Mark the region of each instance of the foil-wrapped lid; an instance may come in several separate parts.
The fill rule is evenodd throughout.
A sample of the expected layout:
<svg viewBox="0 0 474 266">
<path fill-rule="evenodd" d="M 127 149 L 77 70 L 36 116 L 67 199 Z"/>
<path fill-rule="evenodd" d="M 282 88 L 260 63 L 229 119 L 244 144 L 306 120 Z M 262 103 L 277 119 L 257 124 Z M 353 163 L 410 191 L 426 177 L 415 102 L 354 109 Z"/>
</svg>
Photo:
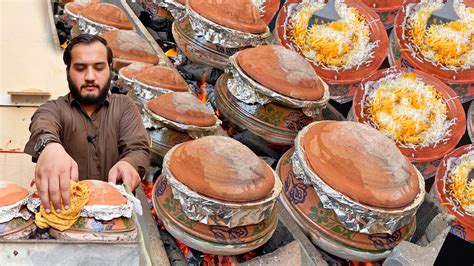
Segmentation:
<svg viewBox="0 0 474 266">
<path fill-rule="evenodd" d="M 240 68 L 251 78 L 269 89 L 286 96 L 296 99 L 313 101 L 321 99 L 324 94 L 325 86 L 312 67 L 306 59 L 296 52 L 277 45 L 265 45 L 252 48 L 246 49 L 238 53 L 236 60 Z"/>
<path fill-rule="evenodd" d="M 217 119 L 213 113 L 195 96 L 188 92 L 173 92 L 160 95 L 152 100 L 147 102 L 148 109 L 154 113 L 166 119 L 187 125 L 191 125 L 203 127 L 210 127 L 216 125 Z"/>
<path fill-rule="evenodd" d="M 271 168 L 248 148 L 236 140 L 227 137 L 215 136 L 209 136 L 184 143 L 174 149 L 170 156 L 168 169 L 176 179 L 185 185 L 190 189 L 200 194 L 210 198 L 230 202 L 245 203 L 260 200 L 270 196 L 275 183 L 275 178 Z"/>
<path fill-rule="evenodd" d="M 84 180 L 79 183 L 87 184 L 89 188 L 90 193 L 89 200 L 86 205 L 87 206 L 101 205 L 108 206 L 114 206 L 127 204 L 127 199 L 114 187 L 109 183 L 97 180 Z"/>
<path fill-rule="evenodd" d="M 28 190 L 15 184 L 9 182 L 3 181 L 0 180 L 0 207 L 4 207 L 7 206 L 12 205 L 23 200 L 28 197 L 29 193 Z"/>
<path fill-rule="evenodd" d="M 106 3 L 97 3 L 90 6 L 80 14 L 84 17 L 94 22 L 114 27 L 118 29 L 129 30 L 133 30 L 133 26 L 128 18 L 127 14 L 118 7 L 112 4 Z"/>
<path fill-rule="evenodd" d="M 65 3 L 64 9 L 66 12 L 67 13 L 77 17 L 77 16 L 85 10 L 92 4 L 94 3 L 93 1 L 85 2 L 87 1 L 81 2 L 73 1 L 75 2 L 70 2 L 66 4 Z"/>
<path fill-rule="evenodd" d="M 188 0 L 188 7 L 203 17 L 221 26 L 244 32 L 253 33 L 263 33 L 267 31 L 267 26 L 260 16 L 259 10 L 255 5 L 252 0 Z"/>
<path fill-rule="evenodd" d="M 102 37 L 107 40 L 108 45 L 112 50 L 114 59 L 118 59 L 133 62 L 142 62 L 151 64 L 155 65 L 159 62 L 159 58 L 156 53 L 148 42 L 136 32 L 127 30 L 117 30 L 115 31 L 108 31 L 102 34 Z"/>
<path fill-rule="evenodd" d="M 178 72 L 174 69 L 169 67 L 159 66 L 154 66 L 149 68 L 145 69 L 135 76 L 136 80 L 147 85 L 180 92 L 184 92 L 190 90 L 187 84 Z"/>
<path fill-rule="evenodd" d="M 362 204 L 383 208 L 399 208 L 411 204 L 419 192 L 419 179 L 415 168 L 399 150 L 393 141 L 382 133 L 370 127 L 359 123 L 344 121 L 333 122 L 328 120 L 318 123 L 312 124 L 301 138 L 300 144 L 304 152 L 304 158 L 311 169 L 315 173 L 327 184 L 335 190 Z"/>
<path fill-rule="evenodd" d="M 152 64 L 140 62 L 136 62 L 120 69 L 119 71 L 119 75 L 123 78 L 130 80 L 132 79 L 139 73 L 145 69 L 149 67 L 154 66 Z"/>
</svg>

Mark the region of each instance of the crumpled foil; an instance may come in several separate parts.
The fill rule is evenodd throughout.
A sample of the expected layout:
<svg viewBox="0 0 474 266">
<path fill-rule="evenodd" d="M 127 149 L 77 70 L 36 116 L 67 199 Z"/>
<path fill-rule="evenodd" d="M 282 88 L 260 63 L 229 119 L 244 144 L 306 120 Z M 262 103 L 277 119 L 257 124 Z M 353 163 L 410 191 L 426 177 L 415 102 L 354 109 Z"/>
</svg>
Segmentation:
<svg viewBox="0 0 474 266">
<path fill-rule="evenodd" d="M 310 117 L 317 117 L 325 107 L 330 98 L 328 85 L 318 77 L 324 86 L 324 93 L 322 98 L 316 101 L 298 100 L 278 93 L 260 84 L 247 75 L 240 67 L 236 61 L 237 53 L 229 58 L 229 63 L 226 72 L 232 74 L 233 78 L 228 79 L 227 85 L 230 92 L 238 99 L 243 102 L 250 104 L 258 103 L 264 105 L 270 102 L 277 102 L 289 107 L 296 108 L 301 108 L 304 114 Z"/>
<path fill-rule="evenodd" d="M 267 26 L 266 32 L 259 34 L 248 33 L 224 27 L 213 22 L 203 17 L 196 12 L 195 12 L 188 6 L 186 8 L 190 23 L 195 33 L 199 36 L 203 36 L 206 41 L 228 48 L 236 48 L 252 46 L 257 46 L 270 43 L 271 33 Z"/>
<path fill-rule="evenodd" d="M 419 179 L 419 187 L 420 191 L 416 196 L 413 202 L 409 206 L 398 209 L 387 209 L 364 205 L 353 200 L 341 193 L 335 190 L 324 182 L 317 174 L 310 170 L 311 169 L 304 158 L 304 150 L 301 145 L 301 140 L 308 128 L 307 126 L 300 132 L 295 140 L 295 151 L 291 158 L 293 170 L 296 177 L 313 186 L 324 208 L 331 209 L 335 212 L 339 220 L 347 229 L 367 234 L 384 233 L 392 234 L 400 228 L 410 223 L 424 199 L 425 193 L 423 176 L 417 171 Z"/>
<path fill-rule="evenodd" d="M 99 220 L 103 220 L 108 221 L 120 217 L 125 217 L 130 218 L 132 215 L 134 207 L 133 200 L 133 196 L 126 192 L 125 188 L 121 185 L 117 185 L 109 183 L 117 189 L 123 196 L 127 198 L 127 203 L 125 204 L 113 206 L 107 205 L 99 205 L 85 206 L 81 211 L 80 216 L 93 218 Z M 38 198 L 30 198 L 27 203 L 27 207 L 31 212 L 36 213 L 38 208 L 41 204 L 41 200 Z"/>
<path fill-rule="evenodd" d="M 144 113 L 148 116 L 151 121 L 147 121 L 147 125 L 152 125 L 155 129 L 166 127 L 177 130 L 182 132 L 186 132 L 188 135 L 194 139 L 200 138 L 206 136 L 216 135 L 218 128 L 222 121 L 216 118 L 216 122 L 213 126 L 209 127 L 203 127 L 192 125 L 188 125 L 173 121 L 167 119 L 156 114 L 151 111 L 145 106 L 143 108 L 145 112 Z"/>
<path fill-rule="evenodd" d="M 71 11 L 66 8 L 64 8 L 64 11 L 65 13 L 71 21 L 76 22 L 74 21 L 78 21 L 79 17 L 79 15 L 77 14 L 72 13 Z"/>
<path fill-rule="evenodd" d="M 179 22 L 183 21 L 186 17 L 187 15 L 186 10 L 186 6 L 179 3 L 179 2 L 172 0 L 163 0 L 159 2 L 160 6 L 165 8 L 170 12 L 174 19 L 178 21 Z"/>
<path fill-rule="evenodd" d="M 270 196 L 260 201 L 248 203 L 235 203 L 225 202 L 209 198 L 199 194 L 193 191 L 176 179 L 169 170 L 169 160 L 175 149 L 183 144 L 179 144 L 171 148 L 165 156 L 163 160 L 163 167 L 162 174 L 170 185 L 173 192 L 173 197 L 179 201 L 183 211 L 188 218 L 204 224 L 225 226 L 230 228 L 252 224 L 258 224 L 266 218 L 270 216 L 275 205 L 276 199 L 279 195 L 282 189 L 282 185 L 280 180 L 274 171 L 273 172 L 275 179 L 275 184 Z"/>
<path fill-rule="evenodd" d="M 0 224 L 8 222 L 15 218 L 20 217 L 26 220 L 30 219 L 31 215 L 29 212 L 22 212 L 20 211 L 21 207 L 28 203 L 31 197 L 31 195 L 29 192 L 28 196 L 21 200 L 11 205 L 0 207 Z"/>
<path fill-rule="evenodd" d="M 80 32 L 83 34 L 100 35 L 108 31 L 118 30 L 118 28 L 103 24 L 92 21 L 86 18 L 79 14 L 78 19 L 78 23 Z"/>
<path fill-rule="evenodd" d="M 144 100 L 145 102 L 150 100 L 162 94 L 173 92 L 173 90 L 166 89 L 164 88 L 156 87 L 149 85 L 143 83 L 137 80 L 133 80 L 133 86 L 136 96 Z"/>
</svg>

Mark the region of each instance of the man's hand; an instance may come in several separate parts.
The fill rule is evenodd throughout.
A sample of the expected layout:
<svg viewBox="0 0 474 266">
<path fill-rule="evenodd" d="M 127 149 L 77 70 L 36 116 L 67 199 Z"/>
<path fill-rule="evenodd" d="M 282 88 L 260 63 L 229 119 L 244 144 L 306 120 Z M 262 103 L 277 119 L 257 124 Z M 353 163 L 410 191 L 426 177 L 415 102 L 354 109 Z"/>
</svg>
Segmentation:
<svg viewBox="0 0 474 266">
<path fill-rule="evenodd" d="M 37 162 L 35 172 L 35 180 L 38 193 L 46 212 L 49 213 L 52 207 L 54 207 L 58 213 L 61 209 L 61 200 L 65 209 L 68 209 L 70 205 L 70 180 L 78 181 L 78 164 L 69 156 L 60 143 L 49 143 L 44 149 L 40 155 Z M 53 206 L 50 206 L 50 201 L 53 201 Z"/>
<path fill-rule="evenodd" d="M 136 169 L 129 163 L 125 161 L 119 161 L 110 169 L 108 177 L 108 181 L 117 184 L 118 181 L 120 181 L 127 186 L 127 188 L 133 191 L 137 188 L 140 183 L 140 177 Z"/>
</svg>

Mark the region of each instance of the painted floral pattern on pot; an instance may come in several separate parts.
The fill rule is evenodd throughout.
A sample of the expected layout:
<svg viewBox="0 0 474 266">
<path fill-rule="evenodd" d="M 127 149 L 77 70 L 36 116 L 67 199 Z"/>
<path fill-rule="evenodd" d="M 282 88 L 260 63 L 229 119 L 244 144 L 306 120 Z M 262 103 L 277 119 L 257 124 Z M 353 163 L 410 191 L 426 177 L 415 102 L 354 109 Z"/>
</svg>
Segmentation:
<svg viewBox="0 0 474 266">
<path fill-rule="evenodd" d="M 193 237 L 207 241 L 217 243 L 238 244 L 247 243 L 261 239 L 274 230 L 277 222 L 276 210 L 274 210 L 271 216 L 258 224 L 231 228 L 221 226 L 204 224 L 190 219 L 185 215 L 178 200 L 174 199 L 171 186 L 168 185 L 164 178 L 160 176 L 155 183 L 153 197 L 153 204 L 155 211 L 164 224 L 171 223 L 175 227 Z"/>
<path fill-rule="evenodd" d="M 290 158 L 293 153 L 294 149 L 292 148 L 283 155 L 280 160 L 276 170 L 280 177 L 284 185 L 284 194 L 280 197 L 285 201 L 285 205 L 289 206 L 294 217 L 303 225 L 305 230 L 317 232 L 316 235 L 323 235 L 342 246 L 354 250 L 375 252 L 379 251 L 383 252 L 391 249 L 404 240 L 409 240 L 412 236 L 416 228 L 416 223 L 415 219 L 408 225 L 401 228 L 392 234 L 376 234 L 368 235 L 349 230 L 340 223 L 335 213 L 330 209 L 326 209 L 320 201 L 314 189 L 309 185 L 304 184 L 304 181 L 296 178 L 293 172 Z M 303 197 L 297 197 L 296 203 L 292 189 L 304 186 L 308 186 L 304 190 L 306 193 L 303 201 L 299 200 Z"/>
<path fill-rule="evenodd" d="M 247 104 L 240 101 L 231 94 L 227 87 L 227 81 L 230 76 L 224 73 L 218 80 L 216 84 L 216 97 L 217 105 L 221 114 L 228 120 L 241 128 L 248 129 L 257 135 L 263 138 L 270 143 L 282 145 L 292 145 L 298 131 L 308 124 L 314 121 L 311 117 L 305 116 L 301 109 L 292 108 L 276 103 L 269 103 L 264 105 L 258 104 Z"/>
</svg>

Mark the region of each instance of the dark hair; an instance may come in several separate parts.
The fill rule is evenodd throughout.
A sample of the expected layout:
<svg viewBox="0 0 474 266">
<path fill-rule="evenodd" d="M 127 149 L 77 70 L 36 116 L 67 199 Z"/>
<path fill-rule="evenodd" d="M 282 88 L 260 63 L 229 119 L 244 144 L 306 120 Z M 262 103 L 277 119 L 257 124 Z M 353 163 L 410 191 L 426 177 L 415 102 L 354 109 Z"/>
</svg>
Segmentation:
<svg viewBox="0 0 474 266">
<path fill-rule="evenodd" d="M 107 45 L 107 41 L 103 38 L 99 36 L 95 35 L 87 34 L 82 34 L 75 37 L 70 41 L 63 54 L 63 61 L 66 65 L 69 70 L 69 68 L 72 60 L 71 56 L 71 52 L 75 45 L 80 44 L 91 44 L 95 42 L 99 42 L 101 43 L 106 47 L 107 51 L 107 60 L 109 65 L 113 64 L 112 63 L 113 56 L 111 48 Z"/>
</svg>

